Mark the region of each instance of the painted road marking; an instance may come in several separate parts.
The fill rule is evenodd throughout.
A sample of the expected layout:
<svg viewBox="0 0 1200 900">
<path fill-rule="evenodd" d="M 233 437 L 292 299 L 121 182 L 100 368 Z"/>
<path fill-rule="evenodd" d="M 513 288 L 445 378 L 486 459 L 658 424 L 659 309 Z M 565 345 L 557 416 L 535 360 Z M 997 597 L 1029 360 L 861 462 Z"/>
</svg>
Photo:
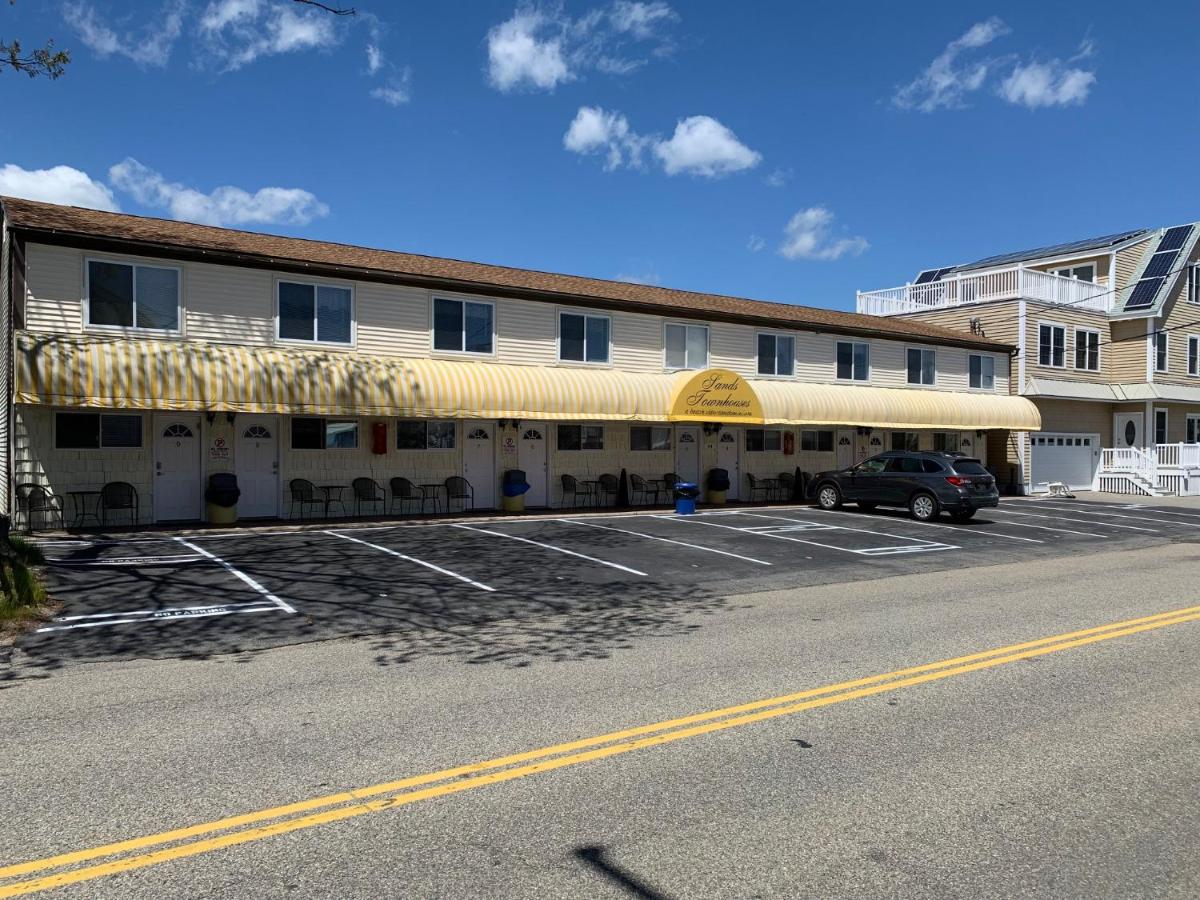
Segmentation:
<svg viewBox="0 0 1200 900">
<path fill-rule="evenodd" d="M 840 530 L 885 537 L 890 539 L 916 541 L 916 544 L 903 544 L 898 546 L 862 549 L 858 551 L 866 555 L 887 555 L 893 553 L 922 552 L 932 549 L 961 549 L 958 547 L 908 536 L 846 526 L 830 526 L 805 520 L 797 520 L 789 517 L 754 513 L 744 513 L 744 515 L 760 518 L 777 520 L 820 528 L 831 527 Z"/>
<path fill-rule="evenodd" d="M 209 606 L 183 607 L 170 607 L 152 610 L 136 610 L 127 612 L 105 613 L 56 617 L 50 621 L 57 623 L 70 623 L 47 626 L 35 629 L 35 633 L 43 633 L 158 621 L 265 612 L 282 612 L 278 605 L 262 605 L 261 601 L 251 602 Z"/>
<path fill-rule="evenodd" d="M 567 519 L 559 519 L 559 521 L 569 524 L 616 532 L 717 554 L 765 566 L 771 566 L 773 563 L 720 549 L 671 539 L 639 532 L 597 524 L 592 522 Z"/>
<path fill-rule="evenodd" d="M 1104 534 L 1074 530 L 1060 526 L 1046 526 L 1023 522 L 1002 522 L 998 521 L 994 523 L 998 526 L 1009 527 L 1028 528 L 1073 534 L 1074 535 L 1102 538 L 1109 536 Z"/>
<path fill-rule="evenodd" d="M 198 554 L 152 557 L 114 557 L 90 560 L 54 559 L 47 560 L 48 564 L 59 566 L 139 566 L 152 565 L 178 565 L 186 563 L 207 561 L 205 557 Z"/>
<path fill-rule="evenodd" d="M 0 868 L 0 881 L 55 869 L 49 874 L 0 886 L 0 898 L 20 896 L 104 877 L 406 805 L 639 750 L 936 681 L 1171 626 L 1200 621 L 1200 605 L 991 649 L 976 653 L 596 736 L 240 815 Z M 90 866 L 67 868 L 94 860 L 106 860 Z"/>
<path fill-rule="evenodd" d="M 482 533 L 517 541 L 537 546 L 557 552 L 586 560 L 643 577 L 648 577 L 647 573 L 616 563 L 596 558 L 561 547 L 506 533 L 462 524 L 455 524 L 453 527 L 474 532 Z"/>
<path fill-rule="evenodd" d="M 1146 516 L 1132 516 L 1124 514 L 1107 512 L 1095 509 L 1089 509 L 1086 511 L 1093 515 L 1114 518 L 1130 519 L 1137 521 L 1155 522 L 1164 524 L 1200 527 L 1200 523 L 1183 522 Z M 1044 508 L 1059 511 L 1076 512 L 1069 507 L 1055 506 L 1047 504 Z"/>
<path fill-rule="evenodd" d="M 174 540 L 211 560 L 245 583 L 276 606 L 286 612 L 294 614 L 296 610 L 290 605 L 269 591 L 253 578 L 237 569 L 229 563 L 205 549 L 181 537 L 176 537 Z"/>
<path fill-rule="evenodd" d="M 325 534 L 368 547 L 441 573 L 485 591 L 492 592 L 496 589 L 466 576 L 429 562 L 412 557 L 385 546 L 368 542 L 343 533 L 327 530 Z"/>
<path fill-rule="evenodd" d="M 912 524 L 977 534 L 988 537 L 995 537 L 1019 541 L 1043 544 L 1045 542 L 1041 540 L 1004 534 L 995 532 L 983 531 L 981 526 L 978 522 L 974 526 L 968 525 L 949 525 L 940 523 L 924 522 L 913 519 L 896 519 L 888 521 L 902 522 L 907 525 Z M 820 510 L 820 514 L 829 515 L 855 516 L 862 514 L 839 510 Z M 1009 523 L 994 523 L 998 525 L 1006 525 Z"/>
<path fill-rule="evenodd" d="M 895 547 L 865 548 L 850 548 L 804 539 L 787 534 L 765 532 L 707 521 L 702 516 L 690 516 L 680 517 L 665 515 L 654 517 L 666 521 L 675 521 L 732 530 L 744 534 L 754 535 L 799 543 L 853 554 L 871 556 L 880 555 L 886 552 L 895 553 L 912 553 L 962 549 L 958 546 L 928 542 L 918 545 Z M 825 530 L 851 530 L 836 526 Z"/>
<path fill-rule="evenodd" d="M 1030 517 L 1048 520 L 1057 520 L 1077 522 L 1093 525 L 1101 525 L 1105 527 L 1119 528 L 1152 533 L 1159 533 L 1158 529 L 1104 522 L 1100 522 L 1093 519 L 1082 519 L 1058 515 L 1041 515 L 1005 509 L 997 509 L 996 512 L 1024 517 Z"/>
</svg>

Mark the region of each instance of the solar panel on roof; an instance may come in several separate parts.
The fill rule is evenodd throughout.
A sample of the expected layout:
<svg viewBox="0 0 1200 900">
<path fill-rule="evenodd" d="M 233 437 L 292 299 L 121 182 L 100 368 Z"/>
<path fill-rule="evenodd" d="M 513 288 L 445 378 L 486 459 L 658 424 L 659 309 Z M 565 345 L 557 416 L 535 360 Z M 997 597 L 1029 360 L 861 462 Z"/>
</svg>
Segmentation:
<svg viewBox="0 0 1200 900">
<path fill-rule="evenodd" d="M 1167 252 L 1156 252 L 1152 257 L 1146 269 L 1142 274 L 1143 278 L 1161 277 L 1166 275 L 1170 272 L 1179 256 L 1178 248 Z"/>
<path fill-rule="evenodd" d="M 915 281 L 916 284 L 925 284 L 934 281 L 941 270 L 938 270 L 927 270 L 920 272 Z"/>
<path fill-rule="evenodd" d="M 1152 306 L 1155 298 L 1164 278 L 1159 277 L 1141 280 L 1137 282 L 1125 305 L 1126 310 Z"/>
<path fill-rule="evenodd" d="M 1167 230 L 1162 239 L 1156 252 L 1161 252 L 1180 249 L 1186 241 L 1189 234 L 1193 226 L 1189 225 L 1173 227 Z"/>
<path fill-rule="evenodd" d="M 933 278 L 934 281 L 939 281 L 948 273 L 952 271 L 954 267 L 948 267 L 937 270 L 937 271 Z"/>
</svg>

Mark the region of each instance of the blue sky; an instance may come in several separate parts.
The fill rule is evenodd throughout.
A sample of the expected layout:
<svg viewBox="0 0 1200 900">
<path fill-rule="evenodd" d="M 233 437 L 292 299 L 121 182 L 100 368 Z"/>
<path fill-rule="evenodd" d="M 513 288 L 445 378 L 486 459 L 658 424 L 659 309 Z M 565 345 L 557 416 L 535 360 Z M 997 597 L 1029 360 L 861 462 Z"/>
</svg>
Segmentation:
<svg viewBox="0 0 1200 900">
<path fill-rule="evenodd" d="M 0 34 L 32 46 L 51 36 L 73 53 L 68 73 L 55 82 L 0 73 L 6 126 L 0 157 L 0 191 L 314 238 L 835 308 L 853 308 L 854 291 L 900 285 L 919 269 L 1047 243 L 1200 218 L 1192 180 L 1200 123 L 1193 39 L 1200 25 L 1200 5 L 1193 2 L 1125 3 L 755 3 L 733 16 L 729 3 L 614 0 L 555 4 L 355 2 L 356 17 L 335 18 L 286 0 L 77 0 L 18 3 L 0 7 Z"/>
</svg>

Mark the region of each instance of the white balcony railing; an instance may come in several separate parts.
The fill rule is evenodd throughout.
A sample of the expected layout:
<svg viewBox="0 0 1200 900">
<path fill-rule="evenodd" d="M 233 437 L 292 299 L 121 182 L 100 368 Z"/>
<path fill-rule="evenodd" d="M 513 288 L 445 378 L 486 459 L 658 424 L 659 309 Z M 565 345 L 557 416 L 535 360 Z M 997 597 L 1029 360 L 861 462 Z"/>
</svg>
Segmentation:
<svg viewBox="0 0 1200 900">
<path fill-rule="evenodd" d="M 1158 465 L 1155 451 L 1136 447 L 1125 447 L 1121 448 L 1102 448 L 1100 473 L 1134 473 L 1153 485 L 1157 483 L 1157 473 Z"/>
<path fill-rule="evenodd" d="M 1155 450 L 1158 466 L 1162 468 L 1173 468 L 1186 469 L 1195 468 L 1200 469 L 1200 444 L 1194 443 L 1177 443 L 1175 444 L 1157 444 Z"/>
<path fill-rule="evenodd" d="M 954 274 L 939 281 L 868 292 L 859 292 L 857 296 L 857 312 L 871 315 L 888 316 L 1004 299 L 1028 299 L 1104 312 L 1109 309 L 1111 292 L 1106 284 L 1083 281 L 1020 267 Z"/>
</svg>

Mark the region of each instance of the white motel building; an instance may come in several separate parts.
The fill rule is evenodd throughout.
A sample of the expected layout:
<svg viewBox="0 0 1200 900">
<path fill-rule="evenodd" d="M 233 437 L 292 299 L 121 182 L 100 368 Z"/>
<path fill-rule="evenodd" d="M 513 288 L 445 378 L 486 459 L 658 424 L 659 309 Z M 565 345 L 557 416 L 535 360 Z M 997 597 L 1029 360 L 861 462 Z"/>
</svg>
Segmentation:
<svg viewBox="0 0 1200 900">
<path fill-rule="evenodd" d="M 993 466 L 1000 484 L 1024 485 L 1020 449 L 1041 426 L 1036 404 L 1016 392 L 1012 344 L 904 316 L 881 317 L 518 269 L 3 198 L 0 295 L 3 347 L 0 461 L 8 475 L 0 506 L 14 512 L 17 495 L 35 485 L 62 499 L 68 526 L 106 483 L 125 482 L 136 492 L 138 523 L 204 521 L 204 488 L 213 473 L 235 473 L 242 493 L 237 509 L 240 520 L 313 515 L 293 503 L 293 481 L 331 488 L 369 477 L 386 491 L 397 477 L 432 491 L 455 475 L 470 482 L 477 510 L 500 506 L 502 473 L 515 468 L 526 472 L 528 508 L 578 503 L 563 486 L 625 471 L 653 482 L 669 474 L 700 483 L 714 466 L 729 471 L 731 499 L 768 499 L 762 485 L 784 474 L 829 470 L 895 447 L 963 451 Z M 356 511 L 349 491 L 337 513 Z M 433 511 L 419 501 L 406 512 Z"/>
</svg>

